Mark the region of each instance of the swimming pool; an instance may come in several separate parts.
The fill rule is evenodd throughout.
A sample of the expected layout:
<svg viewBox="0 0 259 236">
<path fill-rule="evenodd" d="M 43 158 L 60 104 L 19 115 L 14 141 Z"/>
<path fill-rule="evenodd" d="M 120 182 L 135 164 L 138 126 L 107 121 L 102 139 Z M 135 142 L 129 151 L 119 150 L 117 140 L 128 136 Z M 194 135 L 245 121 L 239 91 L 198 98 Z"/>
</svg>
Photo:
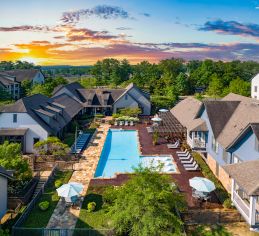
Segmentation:
<svg viewBox="0 0 259 236">
<path fill-rule="evenodd" d="M 134 171 L 133 168 L 138 166 L 140 162 L 144 166 L 157 165 L 157 160 L 160 159 L 165 165 L 162 171 L 172 173 L 176 172 L 176 167 L 172 160 L 171 155 L 161 157 L 159 156 L 142 156 L 139 154 L 138 139 L 138 134 L 136 130 L 130 130 L 110 129 L 108 132 L 101 155 L 96 170 L 94 177 L 99 178 L 109 178 L 114 177 L 116 173 L 131 173 Z"/>
</svg>

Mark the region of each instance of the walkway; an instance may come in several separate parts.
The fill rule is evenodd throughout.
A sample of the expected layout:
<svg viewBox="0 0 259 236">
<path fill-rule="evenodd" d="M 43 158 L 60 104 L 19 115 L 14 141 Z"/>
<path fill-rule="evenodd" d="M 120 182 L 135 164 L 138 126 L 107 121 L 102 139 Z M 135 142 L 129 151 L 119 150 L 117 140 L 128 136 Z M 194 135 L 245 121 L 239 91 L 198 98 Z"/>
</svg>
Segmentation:
<svg viewBox="0 0 259 236">
<path fill-rule="evenodd" d="M 80 160 L 80 162 L 74 165 L 74 171 L 72 176 L 69 182 L 79 182 L 84 185 L 84 189 L 82 195 L 84 196 L 86 195 L 90 180 L 93 178 L 102 150 L 106 137 L 110 125 L 106 124 L 101 124 L 95 136 L 86 149 L 83 154 L 84 159 Z M 47 228 L 54 228 L 73 229 L 75 226 L 80 213 L 81 205 L 79 209 L 65 208 L 64 204 L 60 199 L 48 223 Z"/>
</svg>

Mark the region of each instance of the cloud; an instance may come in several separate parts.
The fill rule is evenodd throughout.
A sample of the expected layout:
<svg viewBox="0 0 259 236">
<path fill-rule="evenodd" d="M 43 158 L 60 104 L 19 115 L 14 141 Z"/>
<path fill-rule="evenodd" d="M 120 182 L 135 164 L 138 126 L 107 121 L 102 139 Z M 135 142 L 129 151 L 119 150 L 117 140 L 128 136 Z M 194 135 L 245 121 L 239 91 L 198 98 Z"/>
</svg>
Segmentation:
<svg viewBox="0 0 259 236">
<path fill-rule="evenodd" d="M 88 18 L 89 17 L 94 16 L 98 17 L 102 19 L 115 19 L 119 18 L 126 19 L 132 19 L 134 18 L 130 16 L 128 12 L 124 10 L 124 9 L 117 6 L 99 5 L 98 6 L 88 9 L 82 9 L 74 11 L 64 12 L 60 20 L 64 23 L 67 24 L 74 24 L 78 22 L 79 22 L 82 17 Z"/>
<path fill-rule="evenodd" d="M 253 37 L 259 39 L 259 26 L 258 24 L 246 23 L 248 24 L 243 24 L 236 21 L 224 21 L 220 19 L 219 20 L 211 21 L 207 21 L 203 26 L 198 29 L 201 31 L 212 31 L 216 32 L 220 34 L 237 35 L 244 36 L 248 36 Z"/>
<path fill-rule="evenodd" d="M 118 27 L 115 29 L 120 30 L 132 30 L 132 28 L 128 27 Z"/>
<path fill-rule="evenodd" d="M 67 41 L 71 42 L 80 41 L 105 41 L 119 38 L 119 36 L 111 35 L 110 35 L 108 31 L 96 31 L 85 28 L 71 28 L 68 32 L 66 36 L 67 37 Z"/>
<path fill-rule="evenodd" d="M 259 10 L 259 6 L 256 6 L 255 9 Z"/>
<path fill-rule="evenodd" d="M 19 31 L 36 32 L 60 32 L 62 31 L 61 26 L 54 26 L 54 27 L 38 25 L 20 25 L 20 26 L 2 27 L 0 27 L 0 32 L 14 32 Z"/>
<path fill-rule="evenodd" d="M 142 13 L 140 14 L 146 17 L 151 17 L 151 14 L 147 13 Z"/>
</svg>

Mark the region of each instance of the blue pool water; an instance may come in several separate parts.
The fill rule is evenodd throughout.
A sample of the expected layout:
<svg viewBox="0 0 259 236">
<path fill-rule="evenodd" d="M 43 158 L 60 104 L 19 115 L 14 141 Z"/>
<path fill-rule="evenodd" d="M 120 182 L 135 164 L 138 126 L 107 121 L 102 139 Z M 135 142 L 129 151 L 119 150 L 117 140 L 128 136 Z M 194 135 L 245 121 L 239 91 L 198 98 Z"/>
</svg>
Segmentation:
<svg viewBox="0 0 259 236">
<path fill-rule="evenodd" d="M 95 177 L 107 178 L 114 177 L 116 173 L 133 173 L 133 167 L 137 167 L 142 161 L 145 167 L 149 163 L 151 159 L 155 159 L 160 158 L 166 162 L 170 161 L 170 157 L 162 157 L 156 156 L 158 157 L 149 156 L 151 157 L 144 156 L 140 156 L 139 151 L 138 144 L 137 131 L 132 130 L 128 130 L 110 129 L 108 132 L 106 139 L 97 168 L 95 173 Z M 171 166 L 165 168 L 165 172 L 175 172 L 176 168 L 171 159 L 170 163 L 166 163 Z"/>
</svg>

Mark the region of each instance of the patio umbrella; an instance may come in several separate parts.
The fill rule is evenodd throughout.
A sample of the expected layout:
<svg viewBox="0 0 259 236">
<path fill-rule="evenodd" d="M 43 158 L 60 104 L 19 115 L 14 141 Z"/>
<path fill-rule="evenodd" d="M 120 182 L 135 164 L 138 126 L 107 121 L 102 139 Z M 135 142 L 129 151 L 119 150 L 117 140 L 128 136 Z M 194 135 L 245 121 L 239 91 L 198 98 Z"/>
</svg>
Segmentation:
<svg viewBox="0 0 259 236">
<path fill-rule="evenodd" d="M 163 121 L 162 120 L 162 119 L 158 117 L 155 117 L 150 120 L 157 122 Z"/>
<path fill-rule="evenodd" d="M 189 180 L 189 182 L 190 186 L 196 190 L 200 192 L 204 192 L 208 193 L 213 191 L 216 188 L 213 182 L 208 179 L 201 177 L 195 177 Z"/>
<path fill-rule="evenodd" d="M 168 110 L 166 109 L 159 109 L 159 112 L 168 112 Z"/>
<path fill-rule="evenodd" d="M 56 189 L 58 193 L 58 196 L 62 197 L 69 198 L 76 196 L 77 196 L 81 193 L 83 189 L 83 185 L 81 183 L 71 182 L 70 183 L 62 185 L 62 186 L 57 189 Z"/>
</svg>

